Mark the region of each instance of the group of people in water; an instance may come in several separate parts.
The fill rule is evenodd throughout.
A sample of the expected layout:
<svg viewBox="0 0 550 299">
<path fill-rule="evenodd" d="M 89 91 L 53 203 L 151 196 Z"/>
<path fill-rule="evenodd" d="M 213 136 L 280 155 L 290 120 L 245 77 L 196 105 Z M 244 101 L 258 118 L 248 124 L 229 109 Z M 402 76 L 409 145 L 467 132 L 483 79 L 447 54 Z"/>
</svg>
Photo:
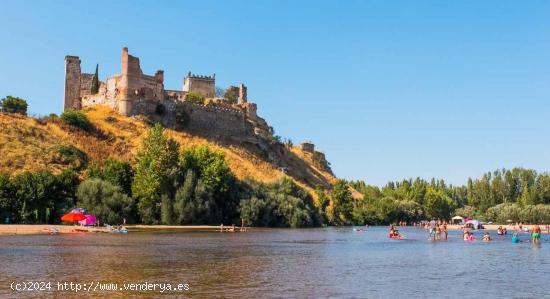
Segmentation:
<svg viewBox="0 0 550 299">
<path fill-rule="evenodd" d="M 414 226 L 419 226 L 424 228 L 428 232 L 430 240 L 447 240 L 448 234 L 447 222 L 433 219 L 429 222 L 424 223 L 420 225 L 415 224 Z M 539 225 L 534 225 L 530 232 L 526 227 L 525 229 L 520 222 L 518 231 L 514 225 L 511 239 L 513 243 L 523 242 L 520 239 L 519 234 L 523 232 L 530 233 L 530 241 L 535 244 L 540 244 L 540 241 L 542 230 Z M 389 239 L 404 239 L 404 235 L 398 231 L 398 229 L 392 223 L 389 228 Z M 463 227 L 463 241 L 475 241 L 476 238 L 471 229 L 467 227 Z M 494 240 L 489 232 L 485 231 L 482 238 L 485 243 Z M 507 228 L 499 226 L 497 230 L 497 235 L 503 236 L 508 234 Z M 398 226 L 406 226 L 407 222 L 399 222 Z M 550 226 L 546 224 L 546 229 L 550 234 Z"/>
</svg>

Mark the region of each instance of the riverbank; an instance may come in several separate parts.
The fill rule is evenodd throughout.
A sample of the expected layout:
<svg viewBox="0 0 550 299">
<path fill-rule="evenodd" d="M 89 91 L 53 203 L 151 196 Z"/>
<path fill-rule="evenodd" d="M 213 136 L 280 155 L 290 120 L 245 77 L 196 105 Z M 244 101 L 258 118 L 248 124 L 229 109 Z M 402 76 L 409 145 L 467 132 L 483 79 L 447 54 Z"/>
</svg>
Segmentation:
<svg viewBox="0 0 550 299">
<path fill-rule="evenodd" d="M 55 231 L 60 234 L 64 234 L 88 232 L 106 232 L 105 228 L 86 227 L 70 225 L 53 225 L 49 224 L 43 225 L 37 225 L 12 224 L 8 225 L 0 225 L 0 235 L 21 235 L 44 234 L 49 234 Z M 221 226 L 197 225 L 178 226 L 166 225 L 127 225 L 126 228 L 130 231 L 161 231 L 166 230 L 189 231 L 215 231 L 220 232 Z M 491 231 L 496 231 L 501 226 L 509 231 L 513 230 L 513 225 L 504 225 L 492 224 L 490 225 L 484 225 L 484 230 Z M 463 229 L 461 225 L 448 225 L 448 230 L 461 230 Z M 541 228 L 543 233 L 547 233 L 545 225 L 539 225 Z M 531 230 L 534 225 L 522 225 L 531 231 Z M 224 231 L 229 231 L 232 226 L 224 226 Z M 235 227 L 235 232 L 240 232 L 240 227 Z M 248 226 L 245 230 L 251 230 Z"/>
<path fill-rule="evenodd" d="M 21 235 L 44 234 L 50 234 L 54 232 L 61 234 L 89 232 L 107 232 L 105 228 L 101 227 L 98 228 L 94 227 L 86 227 L 71 225 L 49 225 L 51 224 L 42 225 L 7 224 L 9 225 L 0 225 L 0 235 Z M 126 228 L 130 231 L 149 231 L 172 230 L 197 231 L 220 231 L 221 227 L 219 226 L 198 225 L 180 226 L 158 225 L 127 225 Z M 231 226 L 224 226 L 224 232 L 231 228 Z M 235 227 L 235 231 L 240 231 L 240 227 Z"/>
</svg>

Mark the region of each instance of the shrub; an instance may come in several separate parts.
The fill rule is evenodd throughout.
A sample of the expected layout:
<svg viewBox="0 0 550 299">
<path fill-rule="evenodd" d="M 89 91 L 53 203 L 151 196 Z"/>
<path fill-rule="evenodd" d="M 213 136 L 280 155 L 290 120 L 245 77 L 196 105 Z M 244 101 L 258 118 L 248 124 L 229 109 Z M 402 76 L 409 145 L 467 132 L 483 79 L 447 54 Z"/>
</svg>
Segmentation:
<svg viewBox="0 0 550 299">
<path fill-rule="evenodd" d="M 65 123 L 71 126 L 79 128 L 85 131 L 89 131 L 92 129 L 92 125 L 85 114 L 79 110 L 69 109 L 61 114 L 61 120 Z"/>
<path fill-rule="evenodd" d="M 122 223 L 125 219 L 129 222 L 133 221 L 134 202 L 131 197 L 126 196 L 118 186 L 115 186 L 108 182 L 98 179 L 90 179 L 81 183 L 77 191 L 78 205 L 86 209 L 91 213 L 98 217 L 101 222 L 115 224 Z"/>
<path fill-rule="evenodd" d="M 226 101 L 231 104 L 236 104 L 238 101 L 238 96 L 233 90 L 229 89 L 224 93 L 224 96 L 223 96 Z"/>
<path fill-rule="evenodd" d="M 88 163 L 88 157 L 86 153 L 75 147 L 71 145 L 58 145 L 55 151 L 55 154 L 53 158 L 53 162 L 66 165 L 70 165 L 74 170 L 80 170 L 86 167 Z"/>
<path fill-rule="evenodd" d="M 7 97 L 2 99 L 0 102 L 1 106 L 3 107 L 4 111 L 12 113 L 17 113 L 25 115 L 27 114 L 27 110 L 28 106 L 27 102 L 23 99 L 18 97 L 8 96 Z"/>
<path fill-rule="evenodd" d="M 160 116 L 164 115 L 165 113 L 166 108 L 165 107 L 162 103 L 157 103 L 155 109 L 155 114 L 159 115 Z"/>
<path fill-rule="evenodd" d="M 189 92 L 186 96 L 185 100 L 196 104 L 204 104 L 205 100 L 205 97 L 200 92 L 192 91 L 194 92 Z"/>
</svg>

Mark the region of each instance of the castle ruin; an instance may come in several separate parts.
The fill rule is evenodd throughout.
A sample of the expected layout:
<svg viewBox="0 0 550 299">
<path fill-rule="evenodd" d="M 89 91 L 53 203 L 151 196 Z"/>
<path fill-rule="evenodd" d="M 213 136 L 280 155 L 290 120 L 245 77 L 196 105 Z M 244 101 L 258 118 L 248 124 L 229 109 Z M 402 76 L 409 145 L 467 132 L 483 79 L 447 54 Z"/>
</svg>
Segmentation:
<svg viewBox="0 0 550 299">
<path fill-rule="evenodd" d="M 223 98 L 216 98 L 215 75 L 209 76 L 196 75 L 189 72 L 184 79 L 182 90 L 166 90 L 164 84 L 164 72 L 160 69 L 153 75 L 145 75 L 141 69 L 139 58 L 129 54 L 126 47 L 122 49 L 121 62 L 121 72 L 108 78 L 105 82 L 99 81 L 99 89 L 97 93 L 92 94 L 92 82 L 95 74 L 81 73 L 80 60 L 78 56 L 65 56 L 65 78 L 64 109 L 79 109 L 96 105 L 106 105 L 116 110 L 125 117 L 140 114 L 148 114 L 148 110 L 143 108 L 168 100 L 185 101 L 186 95 L 192 92 L 198 92 L 206 98 L 218 103 L 223 102 Z M 247 88 L 243 83 L 235 91 L 241 104 L 247 103 Z M 235 88 L 231 85 L 230 89 Z"/>
</svg>

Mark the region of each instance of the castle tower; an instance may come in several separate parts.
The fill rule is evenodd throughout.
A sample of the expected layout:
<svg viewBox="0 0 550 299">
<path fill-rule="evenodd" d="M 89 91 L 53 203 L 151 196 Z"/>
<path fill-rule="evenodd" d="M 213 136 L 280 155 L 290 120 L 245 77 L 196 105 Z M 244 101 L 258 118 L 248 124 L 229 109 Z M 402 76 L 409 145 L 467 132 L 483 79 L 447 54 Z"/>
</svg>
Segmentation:
<svg viewBox="0 0 550 299">
<path fill-rule="evenodd" d="M 239 87 L 239 95 L 238 93 L 240 103 L 247 103 L 247 88 L 242 82 Z"/>
<path fill-rule="evenodd" d="M 81 109 L 80 95 L 81 81 L 81 68 L 80 64 L 81 62 L 78 56 L 65 56 L 65 79 L 64 102 L 64 110 L 73 109 Z"/>
<path fill-rule="evenodd" d="M 184 78 L 184 82 L 183 91 L 188 92 L 199 92 L 207 98 L 215 98 L 215 73 L 211 76 L 205 76 L 193 74 L 190 71 L 187 76 Z"/>
</svg>

